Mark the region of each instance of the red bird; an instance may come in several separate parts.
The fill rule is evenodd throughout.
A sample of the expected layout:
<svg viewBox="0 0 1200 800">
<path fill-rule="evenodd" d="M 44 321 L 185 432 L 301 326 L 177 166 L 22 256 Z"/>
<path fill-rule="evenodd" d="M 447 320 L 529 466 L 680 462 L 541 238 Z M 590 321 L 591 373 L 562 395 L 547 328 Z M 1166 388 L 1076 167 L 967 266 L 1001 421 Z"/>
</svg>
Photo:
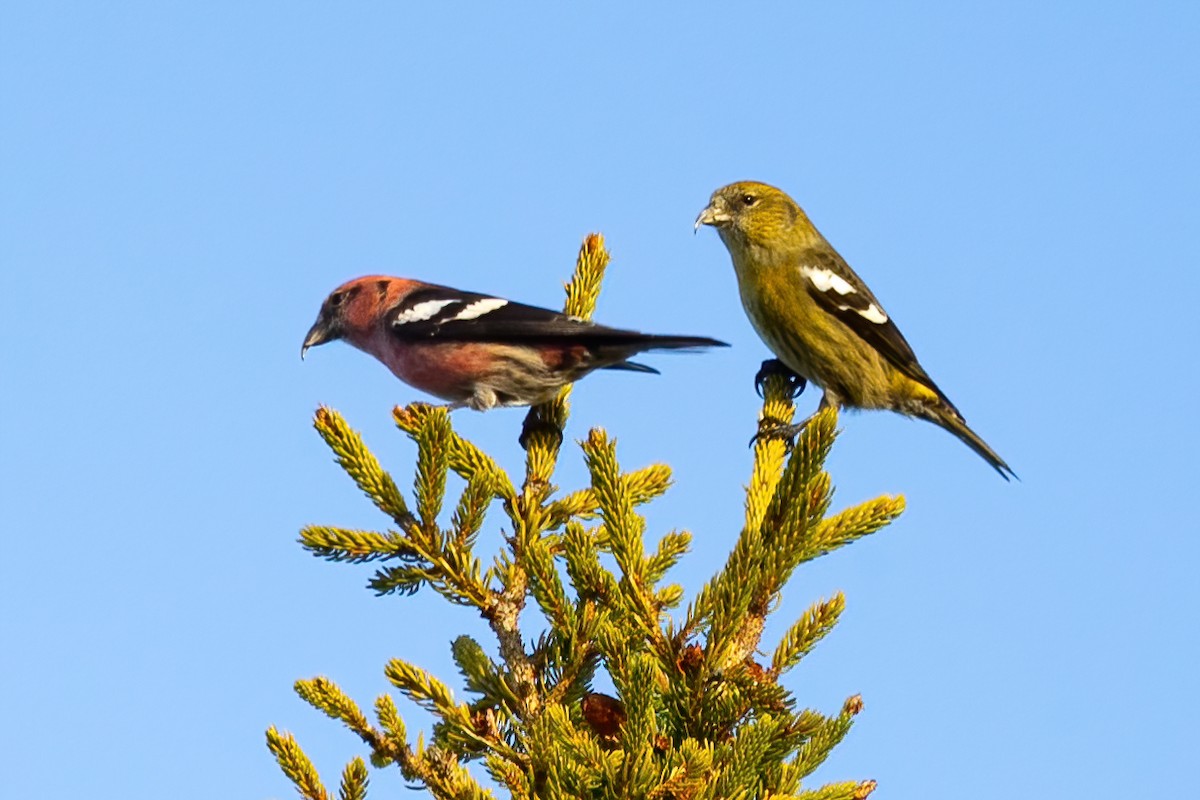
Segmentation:
<svg viewBox="0 0 1200 800">
<path fill-rule="evenodd" d="M 527 406 L 551 400 L 560 388 L 597 369 L 620 369 L 654 373 L 658 371 L 626 359 L 646 350 L 728 346 L 723 342 L 706 337 L 655 335 L 597 325 L 572 316 L 487 295 L 397 277 L 365 276 L 347 282 L 328 295 L 302 346 L 302 359 L 308 348 L 341 339 L 378 359 L 405 383 L 447 401 L 455 408 L 464 406 L 482 411 L 498 406 Z"/>
</svg>

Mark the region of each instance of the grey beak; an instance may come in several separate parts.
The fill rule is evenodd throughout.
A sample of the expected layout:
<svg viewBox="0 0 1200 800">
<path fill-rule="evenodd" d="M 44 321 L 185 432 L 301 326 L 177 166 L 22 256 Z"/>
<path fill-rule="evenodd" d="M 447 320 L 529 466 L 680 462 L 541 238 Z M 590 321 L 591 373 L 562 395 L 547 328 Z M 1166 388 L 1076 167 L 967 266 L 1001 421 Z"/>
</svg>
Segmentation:
<svg viewBox="0 0 1200 800">
<path fill-rule="evenodd" d="M 318 346 L 341 338 L 341 333 L 337 326 L 322 316 L 309 330 L 302 346 L 301 355 L 303 361 L 307 350 L 311 347 Z"/>
<path fill-rule="evenodd" d="M 701 225 L 706 225 L 715 226 L 729 221 L 730 217 L 724 209 L 717 207 L 715 203 L 705 208 L 695 220 L 694 232 L 698 230 Z"/>
</svg>

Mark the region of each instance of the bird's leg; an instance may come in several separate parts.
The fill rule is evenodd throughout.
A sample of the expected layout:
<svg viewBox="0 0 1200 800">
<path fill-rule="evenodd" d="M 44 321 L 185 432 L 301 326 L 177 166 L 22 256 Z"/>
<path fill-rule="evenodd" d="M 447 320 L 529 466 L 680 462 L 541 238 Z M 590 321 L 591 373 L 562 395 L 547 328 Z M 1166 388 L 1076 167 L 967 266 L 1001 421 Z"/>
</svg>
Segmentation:
<svg viewBox="0 0 1200 800">
<path fill-rule="evenodd" d="M 785 442 L 789 451 L 793 445 L 795 436 L 799 434 L 816 415 L 816 412 L 798 423 L 793 424 L 783 423 L 776 420 L 762 419 L 759 424 L 759 428 L 748 444 L 752 447 L 760 441 L 774 439 L 779 439 Z"/>
<path fill-rule="evenodd" d="M 783 440 L 790 450 L 795 436 L 802 432 L 817 414 L 829 407 L 840 407 L 840 399 L 826 390 L 823 395 L 816 411 L 797 424 L 782 423 L 765 419 L 759 421 L 759 430 L 750 441 L 750 447 L 761 440 L 776 438 Z"/>
<path fill-rule="evenodd" d="M 778 359 L 769 359 L 762 362 L 761 366 L 755 377 L 755 386 L 757 394 L 761 397 L 765 397 L 765 391 L 768 381 L 776 378 L 785 381 L 784 389 L 789 400 L 793 400 L 803 392 L 807 385 L 806 379 L 795 372 Z M 762 438 L 779 438 L 790 439 L 798 429 L 803 428 L 803 423 L 799 426 L 790 426 L 787 420 L 764 416 L 759 421 L 759 430 L 750 442 L 751 447 Z"/>
<path fill-rule="evenodd" d="M 538 434 L 544 434 L 550 437 L 554 442 L 555 447 L 561 446 L 563 439 L 563 432 L 558 426 L 544 418 L 535 407 L 526 415 L 518 441 L 520 445 L 527 452 L 533 438 Z"/>
<path fill-rule="evenodd" d="M 763 361 L 755 377 L 755 386 L 756 392 L 761 399 L 764 395 L 764 387 L 766 382 L 771 376 L 776 375 L 783 377 L 789 384 L 790 399 L 794 399 L 802 394 L 806 387 L 807 383 L 806 379 L 793 371 L 778 359 L 768 359 Z"/>
</svg>

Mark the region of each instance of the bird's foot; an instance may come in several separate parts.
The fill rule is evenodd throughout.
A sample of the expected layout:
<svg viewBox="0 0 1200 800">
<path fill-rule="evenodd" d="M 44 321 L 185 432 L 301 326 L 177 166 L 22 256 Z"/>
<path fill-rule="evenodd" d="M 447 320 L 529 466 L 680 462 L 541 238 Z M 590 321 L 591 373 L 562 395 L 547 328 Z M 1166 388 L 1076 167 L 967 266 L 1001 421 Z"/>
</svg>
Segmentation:
<svg viewBox="0 0 1200 800">
<path fill-rule="evenodd" d="M 806 379 L 796 373 L 778 359 L 768 359 L 763 361 L 755 377 L 755 389 L 760 398 L 764 396 L 764 388 L 768 379 L 773 376 L 779 376 L 788 382 L 789 398 L 794 399 L 802 394 L 806 387 L 807 383 Z"/>
<path fill-rule="evenodd" d="M 555 447 L 561 446 L 563 439 L 563 432 L 554 424 L 545 420 L 538 414 L 531 412 L 525 418 L 518 441 L 521 447 L 527 451 L 533 439 L 539 435 L 548 436 L 553 442 Z"/>
<path fill-rule="evenodd" d="M 794 445 L 794 438 L 805 429 L 813 417 L 811 416 L 799 423 L 793 424 L 766 417 L 760 419 L 758 430 L 749 442 L 749 446 L 752 447 L 762 441 L 777 439 L 785 443 L 786 448 L 790 451 Z"/>
</svg>

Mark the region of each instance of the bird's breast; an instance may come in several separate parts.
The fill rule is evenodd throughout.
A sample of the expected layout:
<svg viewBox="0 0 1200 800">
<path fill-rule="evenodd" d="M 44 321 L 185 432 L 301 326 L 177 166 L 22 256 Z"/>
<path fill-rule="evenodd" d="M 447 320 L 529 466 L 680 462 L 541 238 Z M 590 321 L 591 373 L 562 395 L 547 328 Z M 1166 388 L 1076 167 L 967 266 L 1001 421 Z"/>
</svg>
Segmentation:
<svg viewBox="0 0 1200 800">
<path fill-rule="evenodd" d="M 791 285 L 775 276 L 751 271 L 738 271 L 739 292 L 744 309 L 757 333 L 774 355 L 795 372 L 810 381 L 822 386 L 821 377 L 808 356 L 809 349 L 805 334 L 809 327 L 806 317 L 804 299 L 797 296 L 798 280 Z"/>
</svg>

